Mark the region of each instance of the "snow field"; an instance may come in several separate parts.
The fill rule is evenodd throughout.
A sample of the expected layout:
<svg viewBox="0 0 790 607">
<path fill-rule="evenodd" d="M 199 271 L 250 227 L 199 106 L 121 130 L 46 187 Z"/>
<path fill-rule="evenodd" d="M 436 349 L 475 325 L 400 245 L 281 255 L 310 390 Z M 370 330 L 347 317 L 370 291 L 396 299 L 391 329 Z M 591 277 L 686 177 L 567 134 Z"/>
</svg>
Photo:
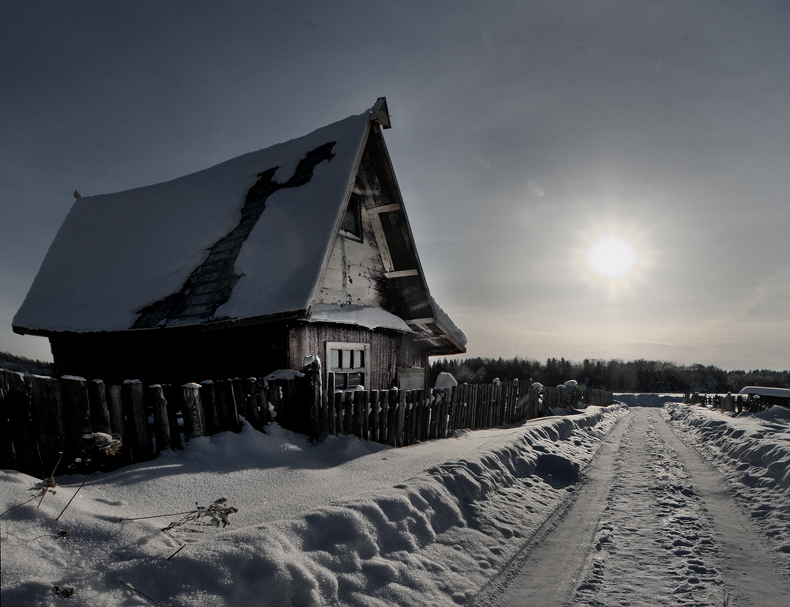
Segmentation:
<svg viewBox="0 0 790 607">
<path fill-rule="evenodd" d="M 534 420 L 517 427 L 458 433 L 455 438 L 396 449 L 362 442 L 352 437 L 332 437 L 319 446 L 308 446 L 303 437 L 274 427 L 265 435 L 246 427 L 240 435 L 226 433 L 192 442 L 184 452 L 169 452 L 151 462 L 92 477 L 58 521 L 54 521 L 84 477 L 58 477 L 58 493 L 9 511 L 1 519 L 3 605 L 60 605 L 55 587 L 76 589 L 68 604 L 118 606 L 152 604 L 122 581 L 164 605 L 272 605 L 442 606 L 468 603 L 483 584 L 502 568 L 572 489 L 579 471 L 590 461 L 606 433 L 627 408 L 617 405 L 572 415 Z M 204 507 L 222 496 L 237 510 L 228 527 L 181 525 L 167 535 L 160 530 L 181 516 L 122 522 L 118 519 L 190 511 L 196 502 Z M 30 498 L 37 479 L 15 472 L 0 472 L 0 506 L 3 511 Z"/>
</svg>

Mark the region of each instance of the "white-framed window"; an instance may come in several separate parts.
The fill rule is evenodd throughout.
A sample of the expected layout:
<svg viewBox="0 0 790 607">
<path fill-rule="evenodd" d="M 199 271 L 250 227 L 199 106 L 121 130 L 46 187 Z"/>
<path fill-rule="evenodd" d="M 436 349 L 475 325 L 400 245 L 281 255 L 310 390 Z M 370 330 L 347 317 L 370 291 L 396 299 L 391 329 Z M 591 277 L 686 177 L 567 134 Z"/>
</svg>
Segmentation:
<svg viewBox="0 0 790 607">
<path fill-rule="evenodd" d="M 335 381 L 333 390 L 353 390 L 360 386 L 367 389 L 369 385 L 368 376 L 369 344 L 362 343 L 328 342 L 326 346 L 327 351 L 328 371 L 334 373 Z"/>
</svg>

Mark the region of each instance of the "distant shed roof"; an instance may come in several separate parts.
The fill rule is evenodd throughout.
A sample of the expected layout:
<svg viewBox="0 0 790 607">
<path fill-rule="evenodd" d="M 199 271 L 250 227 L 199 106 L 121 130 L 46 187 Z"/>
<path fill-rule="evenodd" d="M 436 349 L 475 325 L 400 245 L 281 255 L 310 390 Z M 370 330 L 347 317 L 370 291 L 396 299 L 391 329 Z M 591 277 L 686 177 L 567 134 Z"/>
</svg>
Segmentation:
<svg viewBox="0 0 790 607">
<path fill-rule="evenodd" d="M 369 111 L 329 125 L 300 138 L 257 151 L 172 181 L 116 193 L 78 198 L 55 239 L 26 298 L 14 320 L 15 330 L 25 333 L 120 331 L 135 328 L 197 323 L 195 308 L 202 305 L 194 287 L 187 302 L 172 300 L 190 281 L 200 286 L 194 270 L 207 262 L 207 251 L 234 232 L 236 242 L 226 242 L 227 247 L 236 246 L 231 266 L 236 270 L 223 301 L 216 293 L 202 294 L 213 306 L 212 319 L 240 319 L 301 312 L 309 308 L 353 182 L 354 172 L 367 137 L 371 117 Z M 245 213 L 263 213 L 266 219 L 244 226 Z M 248 212 L 251 193 L 259 189 L 257 207 Z M 166 314 L 175 305 L 181 305 L 181 314 Z"/>
<path fill-rule="evenodd" d="M 740 390 L 740 394 L 748 394 L 767 397 L 790 399 L 790 389 L 769 387 L 753 386 L 747 386 Z"/>
</svg>

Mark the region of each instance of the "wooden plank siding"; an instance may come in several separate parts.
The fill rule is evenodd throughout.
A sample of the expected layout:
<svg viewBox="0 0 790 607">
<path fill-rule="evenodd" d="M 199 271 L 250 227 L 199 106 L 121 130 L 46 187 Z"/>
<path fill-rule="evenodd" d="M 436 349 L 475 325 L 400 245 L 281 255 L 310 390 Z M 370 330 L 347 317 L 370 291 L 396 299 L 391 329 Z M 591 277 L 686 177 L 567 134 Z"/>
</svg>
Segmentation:
<svg viewBox="0 0 790 607">
<path fill-rule="evenodd" d="M 369 359 L 366 363 L 368 378 L 366 388 L 370 390 L 385 390 L 395 386 L 397 369 L 415 367 L 423 369 L 427 383 L 428 365 L 428 352 L 423 349 L 406 334 L 393 331 L 371 331 L 360 327 L 339 325 L 313 323 L 307 325 L 292 327 L 290 331 L 289 369 L 301 369 L 305 355 L 316 355 L 322 360 L 325 373 L 327 372 L 326 349 L 327 342 L 355 343 L 369 343 Z M 328 385 L 324 374 L 324 385 Z"/>
</svg>

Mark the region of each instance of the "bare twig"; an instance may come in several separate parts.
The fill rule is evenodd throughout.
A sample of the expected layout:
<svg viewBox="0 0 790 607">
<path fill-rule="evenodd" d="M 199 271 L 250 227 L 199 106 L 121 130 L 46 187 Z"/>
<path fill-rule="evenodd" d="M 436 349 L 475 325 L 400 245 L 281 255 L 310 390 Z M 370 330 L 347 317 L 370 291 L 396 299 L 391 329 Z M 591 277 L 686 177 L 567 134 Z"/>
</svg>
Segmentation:
<svg viewBox="0 0 790 607">
<path fill-rule="evenodd" d="M 39 495 L 35 495 L 28 500 L 20 504 L 14 506 L 8 509 L 2 513 L 0 513 L 0 517 L 1 517 L 7 513 L 17 508 L 27 504 L 36 499 L 40 496 Z"/>
<path fill-rule="evenodd" d="M 164 605 L 141 591 L 135 588 L 130 584 L 121 580 L 119 580 L 120 583 L 135 592 L 139 594 L 156 605 L 161 607 L 165 607 Z"/>
<path fill-rule="evenodd" d="M 185 512 L 171 513 L 165 514 L 131 518 L 119 518 L 119 522 L 130 521 L 143 520 L 147 519 L 160 518 L 180 515 L 189 514 L 194 511 L 183 511 Z"/>
<path fill-rule="evenodd" d="M 77 490 L 64 508 L 55 520 L 59 520 L 71 503 L 90 477 L 91 473 L 89 473 L 85 478 L 80 486 Z"/>
<path fill-rule="evenodd" d="M 179 548 L 178 550 L 177 550 L 166 559 L 166 560 L 170 560 L 171 559 L 176 555 L 184 548 L 185 548 L 187 544 L 182 544 Z"/>
<path fill-rule="evenodd" d="M 54 480 L 55 473 L 61 461 L 63 456 L 62 450 L 59 454 L 59 458 L 55 465 L 51 474 L 48 478 L 44 480 L 45 484 L 42 491 L 41 498 L 37 506 L 38 509 L 43 501 L 43 500 L 47 493 L 47 490 L 52 490 L 54 495 L 54 489 L 57 485 Z"/>
<path fill-rule="evenodd" d="M 25 542 L 23 543 L 29 543 L 45 537 L 49 537 L 55 539 L 64 539 L 70 535 L 68 531 L 64 530 L 58 533 L 57 535 L 47 534 L 39 536 Z"/>
</svg>

